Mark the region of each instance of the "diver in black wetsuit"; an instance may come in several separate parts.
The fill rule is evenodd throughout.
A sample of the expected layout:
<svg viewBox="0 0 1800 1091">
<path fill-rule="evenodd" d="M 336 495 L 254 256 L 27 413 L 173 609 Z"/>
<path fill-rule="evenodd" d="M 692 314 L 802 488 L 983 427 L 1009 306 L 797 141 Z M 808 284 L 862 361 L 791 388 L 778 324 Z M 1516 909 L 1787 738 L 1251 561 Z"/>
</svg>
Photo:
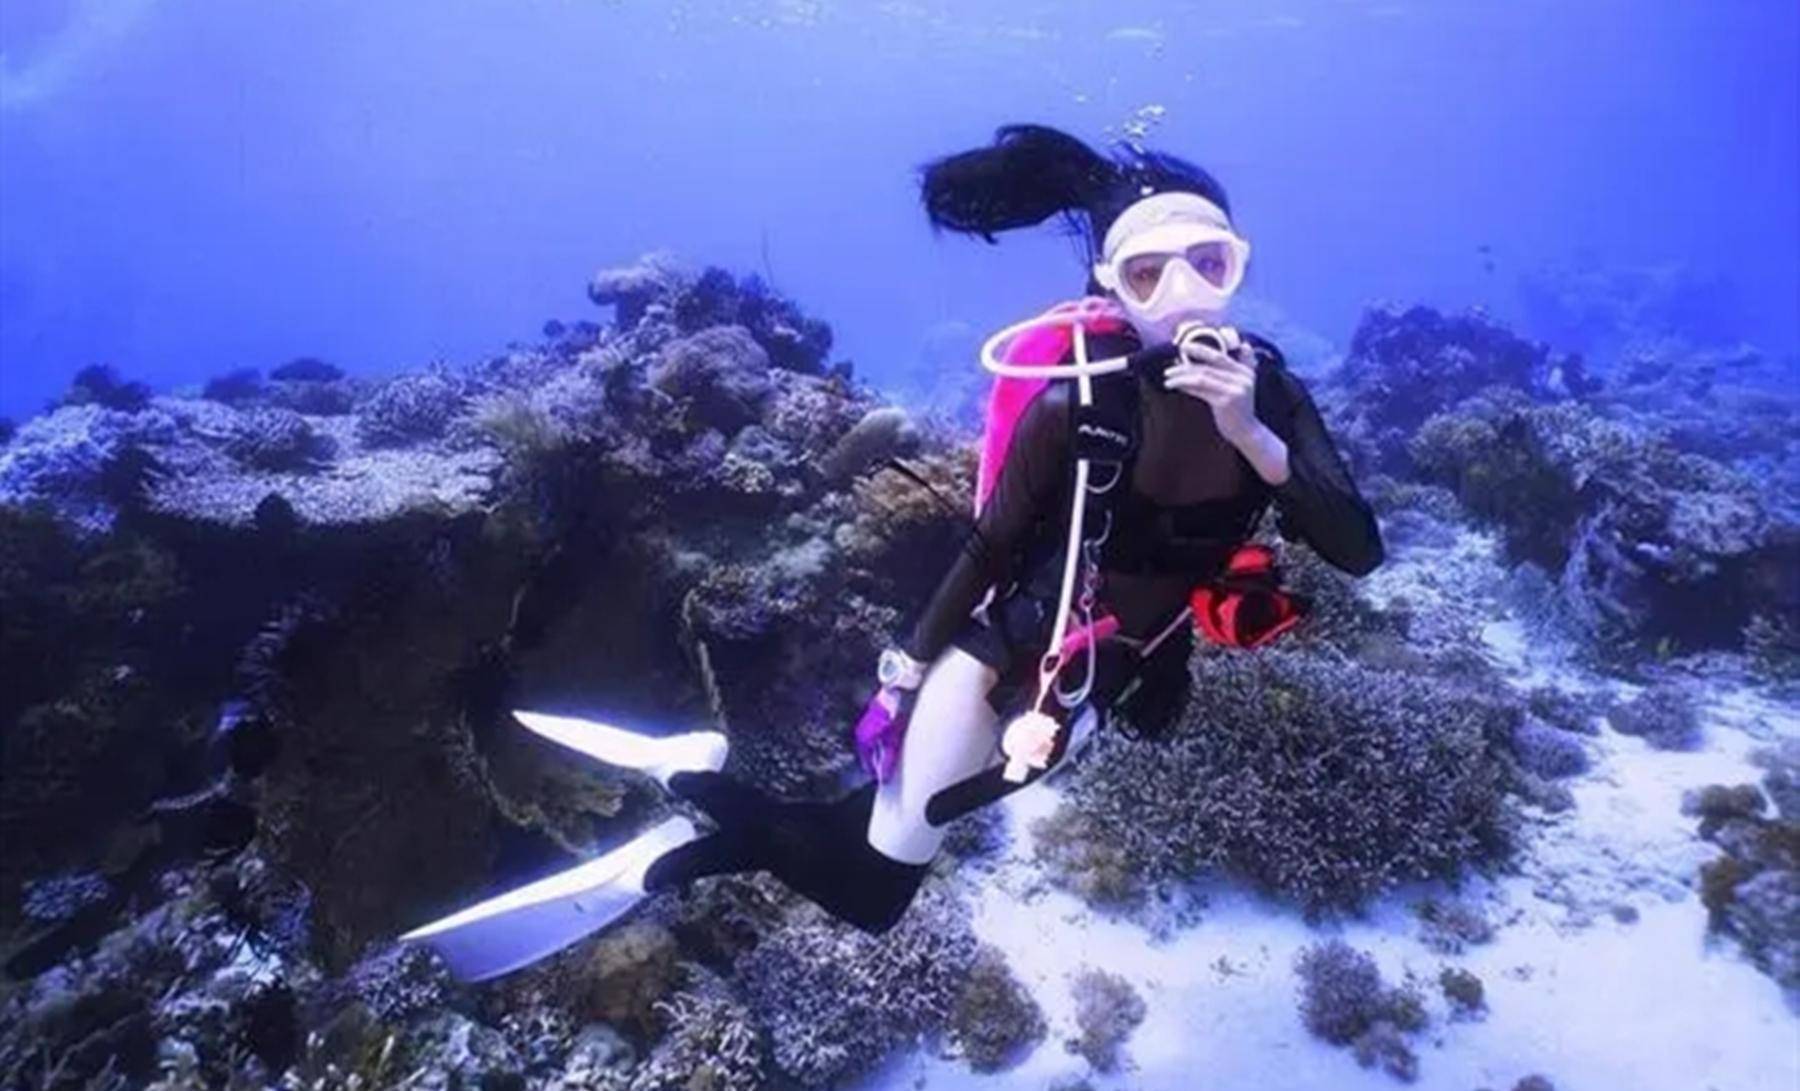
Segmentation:
<svg viewBox="0 0 1800 1091">
<path fill-rule="evenodd" d="M 1360 576 L 1381 563 L 1383 548 L 1376 520 L 1344 466 L 1312 400 L 1272 343 L 1252 335 L 1189 339 L 1194 324 L 1215 327 L 1242 275 L 1248 247 L 1232 232 L 1225 194 L 1210 174 L 1177 158 L 1139 151 L 1108 159 L 1057 129 L 1009 125 L 991 146 L 940 159 L 923 170 L 924 201 L 933 226 L 984 236 L 1060 216 L 1086 244 L 1094 264 L 1089 293 L 1105 290 L 1113 321 L 1096 323 L 1085 343 L 1089 360 L 1170 348 L 1164 366 L 1140 367 L 1093 379 L 1130 434 L 1097 550 L 1097 597 L 1116 627 L 1094 645 L 1094 673 L 1073 707 L 1046 707 L 1059 729 L 1008 777 L 1000 752 L 999 718 L 1044 684 L 1043 658 L 1055 632 L 1074 497 L 1077 407 L 1073 382 L 1052 382 L 1020 413 L 976 526 L 903 645 L 882 654 L 880 696 L 905 719 L 896 761 L 873 781 L 833 801 L 780 801 L 721 772 L 723 740 L 642 760 L 674 795 L 695 802 L 719 827 L 703 836 L 686 827 L 649 845 L 617 878 L 608 921 L 638 897 L 716 874 L 765 869 L 839 918 L 875 934 L 894 926 L 910 904 L 952 818 L 1036 781 L 1090 736 L 1113 701 L 1145 673 L 1158 675 L 1174 704 L 1185 694 L 1190 591 L 1221 573 L 1272 503 L 1284 538 L 1303 540 L 1334 566 Z M 476 973 L 501 972 L 482 941 L 439 946 Z M 479 906 L 409 938 L 444 938 L 459 921 L 482 917 Z M 524 957 L 507 934 L 507 967 Z M 577 939 L 557 936 L 538 942 L 533 951 Z"/>
</svg>

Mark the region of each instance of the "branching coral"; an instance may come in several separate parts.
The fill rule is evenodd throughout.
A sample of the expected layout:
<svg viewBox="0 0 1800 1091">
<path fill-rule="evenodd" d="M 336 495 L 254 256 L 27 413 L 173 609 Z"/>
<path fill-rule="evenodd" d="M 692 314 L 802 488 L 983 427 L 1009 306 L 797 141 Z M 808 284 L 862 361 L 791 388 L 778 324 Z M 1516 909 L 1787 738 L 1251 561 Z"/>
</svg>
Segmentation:
<svg viewBox="0 0 1800 1091">
<path fill-rule="evenodd" d="M 356 426 L 359 439 L 371 446 L 400 446 L 440 437 L 464 407 L 464 394 L 453 381 L 439 374 L 424 373 L 397 378 L 378 389 L 360 409 Z"/>
<path fill-rule="evenodd" d="M 1617 706 L 1608 712 L 1608 719 L 1614 729 L 1622 733 L 1641 737 L 1653 747 L 1668 750 L 1691 750 L 1699 745 L 1703 737 L 1703 727 L 1697 710 L 1692 699 L 1685 690 L 1672 685 L 1650 687 L 1633 700 Z"/>
<path fill-rule="evenodd" d="M 329 441 L 315 434 L 305 418 L 293 410 L 278 408 L 256 408 L 241 414 L 225 444 L 225 450 L 233 458 L 249 467 L 267 471 L 299 471 L 309 469 L 330 452 Z"/>
<path fill-rule="evenodd" d="M 631 1075 L 628 1091 L 692 1091 L 698 1087 L 714 1091 L 756 1091 L 766 1085 L 762 1036 L 749 1010 L 708 976 L 654 1005 L 671 1030 L 644 1064 Z"/>
<path fill-rule="evenodd" d="M 1486 1009 L 1485 990 L 1481 979 L 1474 973 L 1458 967 L 1444 967 L 1439 976 L 1439 984 L 1446 998 L 1454 1007 L 1459 1016 L 1467 1018 L 1477 1015 Z"/>
<path fill-rule="evenodd" d="M 968 909 L 950 892 L 929 881 L 897 926 L 877 938 L 829 919 L 821 912 L 807 907 L 738 961 L 738 974 L 754 1010 L 767 1026 L 775 1065 L 807 1086 L 819 1086 L 849 1078 L 876 1065 L 890 1051 L 923 1032 L 941 1028 L 952 1011 L 977 955 L 977 943 L 970 929 Z"/>
<path fill-rule="evenodd" d="M 1066 1043 L 1069 1050 L 1082 1056 L 1099 1072 L 1116 1072 L 1121 1062 L 1120 1049 L 1133 1030 L 1142 1022 L 1146 1014 L 1144 1001 L 1135 988 L 1122 976 L 1101 969 L 1089 968 L 1083 970 L 1073 982 L 1072 990 L 1075 1001 L 1078 1036 Z"/>
<path fill-rule="evenodd" d="M 1387 987 L 1372 957 L 1336 939 L 1306 947 L 1296 960 L 1295 969 L 1301 980 L 1301 1016 L 1309 1031 L 1330 1043 L 1351 1046 L 1360 1064 L 1366 1067 L 1379 1063 L 1388 1072 L 1409 1082 L 1417 1077 L 1417 1061 L 1401 1034 L 1422 1029 L 1426 1022 L 1422 998 L 1411 986 Z"/>
<path fill-rule="evenodd" d="M 1687 795 L 1683 811 L 1701 816 L 1699 833 L 1722 848 L 1724 854 L 1701 866 L 1698 880 L 1700 895 L 1714 929 L 1736 936 L 1754 962 L 1792 994 L 1800 996 L 1800 821 L 1793 813 L 1792 785 L 1800 778 L 1799 746 L 1760 751 L 1756 758 L 1768 768 L 1763 784 L 1778 801 L 1777 813 L 1766 817 L 1764 797 L 1755 785 L 1712 785 Z"/>
<path fill-rule="evenodd" d="M 987 1073 L 1010 1066 L 1021 1053 L 1045 1037 L 1047 1027 L 1041 1009 L 1010 970 L 998 948 L 983 946 L 950 1015 L 950 1035 L 974 1070 Z"/>
<path fill-rule="evenodd" d="M 1427 676 L 1374 671 L 1339 656 L 1274 649 L 1220 650 L 1193 660 L 1195 695 L 1183 725 L 1164 741 L 1136 743 L 1109 736 L 1097 741 L 1094 756 L 1076 771 L 1072 800 L 1089 818 L 1092 839 L 1121 853 L 1126 867 L 1150 881 L 1187 878 L 1220 864 L 1314 908 L 1348 905 L 1403 879 L 1450 874 L 1467 864 L 1498 860 L 1511 852 L 1514 822 L 1502 794 L 1508 771 L 1499 751 L 1518 710 Z M 1077 860 L 1105 859 L 1089 851 Z"/>
</svg>

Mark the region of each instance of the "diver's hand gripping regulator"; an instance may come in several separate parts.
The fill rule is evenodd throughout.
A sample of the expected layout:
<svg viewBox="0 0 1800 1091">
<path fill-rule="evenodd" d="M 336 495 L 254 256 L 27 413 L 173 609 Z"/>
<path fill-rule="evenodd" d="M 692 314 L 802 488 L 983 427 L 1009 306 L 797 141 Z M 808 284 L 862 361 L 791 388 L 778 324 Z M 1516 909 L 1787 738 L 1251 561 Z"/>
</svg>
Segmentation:
<svg viewBox="0 0 1800 1091">
<path fill-rule="evenodd" d="M 1236 330 L 1228 326 L 1215 327 L 1192 321 L 1177 328 L 1173 342 L 1185 355 L 1185 350 L 1192 345 L 1201 345 L 1222 353 L 1228 353 L 1236 350 L 1242 342 Z"/>
</svg>

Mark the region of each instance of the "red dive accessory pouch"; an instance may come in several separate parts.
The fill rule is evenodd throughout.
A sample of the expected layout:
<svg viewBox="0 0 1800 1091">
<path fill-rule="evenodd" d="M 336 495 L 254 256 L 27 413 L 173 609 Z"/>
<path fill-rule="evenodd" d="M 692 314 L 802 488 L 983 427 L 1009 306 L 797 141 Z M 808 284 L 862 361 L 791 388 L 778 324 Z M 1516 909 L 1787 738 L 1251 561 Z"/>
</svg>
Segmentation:
<svg viewBox="0 0 1800 1091">
<path fill-rule="evenodd" d="M 1195 587 L 1189 597 L 1197 631 L 1216 644 L 1235 647 L 1255 647 L 1267 643 L 1296 624 L 1305 614 L 1306 599 L 1281 591 L 1273 550 L 1264 544 L 1243 544 L 1231 555 L 1221 576 Z"/>
</svg>

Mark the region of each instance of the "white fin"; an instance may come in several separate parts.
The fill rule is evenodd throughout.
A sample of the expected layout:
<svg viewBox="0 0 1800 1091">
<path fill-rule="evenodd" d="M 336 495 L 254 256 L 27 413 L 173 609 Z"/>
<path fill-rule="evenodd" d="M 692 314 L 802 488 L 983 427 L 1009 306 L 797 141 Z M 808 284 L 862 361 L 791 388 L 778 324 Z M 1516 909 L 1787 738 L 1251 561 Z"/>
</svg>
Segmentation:
<svg viewBox="0 0 1800 1091">
<path fill-rule="evenodd" d="M 642 881 L 649 865 L 665 853 L 698 836 L 691 820 L 675 815 L 601 857 L 479 903 L 398 937 L 403 941 L 428 943 L 442 956 L 457 976 L 467 981 L 490 978 L 524 966 L 572 944 L 617 920 L 644 896 Z"/>
<path fill-rule="evenodd" d="M 723 766 L 728 750 L 727 737 L 717 731 L 695 732 L 666 736 L 645 735 L 597 721 L 518 710 L 512 714 L 523 725 L 537 734 L 608 764 L 642 771 L 656 778 L 667 789 L 670 776 L 677 772 L 706 770 L 717 771 Z"/>
</svg>

